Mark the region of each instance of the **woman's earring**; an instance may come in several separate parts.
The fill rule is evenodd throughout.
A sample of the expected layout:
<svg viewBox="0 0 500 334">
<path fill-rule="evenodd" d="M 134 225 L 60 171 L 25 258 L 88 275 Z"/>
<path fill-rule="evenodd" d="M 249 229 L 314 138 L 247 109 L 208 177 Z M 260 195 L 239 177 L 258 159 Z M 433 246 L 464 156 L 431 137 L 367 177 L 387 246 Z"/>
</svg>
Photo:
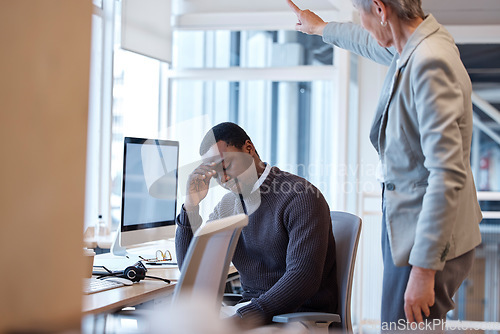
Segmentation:
<svg viewBox="0 0 500 334">
<path fill-rule="evenodd" d="M 386 27 L 387 25 L 387 21 L 382 21 L 380 22 L 382 27 Z"/>
</svg>

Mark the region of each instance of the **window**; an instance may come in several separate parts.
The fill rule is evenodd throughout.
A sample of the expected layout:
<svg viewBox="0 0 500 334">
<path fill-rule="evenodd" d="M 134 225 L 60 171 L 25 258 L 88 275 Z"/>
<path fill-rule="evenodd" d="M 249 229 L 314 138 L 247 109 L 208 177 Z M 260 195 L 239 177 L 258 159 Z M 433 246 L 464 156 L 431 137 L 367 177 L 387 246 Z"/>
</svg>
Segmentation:
<svg viewBox="0 0 500 334">
<path fill-rule="evenodd" d="M 471 163 L 480 205 L 483 212 L 483 220 L 480 225 L 482 243 L 477 247 L 474 265 L 469 276 L 456 294 L 457 308 L 453 313 L 454 319 L 464 319 L 478 321 L 496 321 L 500 319 L 498 282 L 500 271 L 498 264 L 498 251 L 500 227 L 500 138 L 498 134 L 500 113 L 497 109 L 499 105 L 490 104 L 475 92 L 473 96 L 474 114 L 474 128 L 471 152 Z M 483 92 L 479 88 L 476 92 Z M 473 76 L 473 80 L 478 78 Z"/>
<path fill-rule="evenodd" d="M 333 47 L 324 44 L 320 37 L 306 36 L 295 31 L 281 31 L 259 30 L 251 31 L 177 30 L 173 37 L 173 63 L 171 69 L 166 63 L 120 48 L 120 3 L 112 0 L 103 0 L 98 10 L 98 21 L 93 41 L 102 61 L 97 65 L 98 81 L 91 89 L 95 96 L 91 100 L 91 117 L 95 118 L 89 132 L 89 162 L 93 176 L 90 180 L 92 191 L 87 192 L 88 211 L 86 215 L 89 226 L 96 223 L 98 215 L 102 215 L 108 232 L 116 229 L 120 216 L 121 176 L 124 136 L 180 140 L 180 154 L 179 207 L 183 202 L 185 180 L 199 159 L 198 147 L 204 134 L 211 126 L 224 121 L 236 122 L 249 133 L 264 161 L 307 178 L 321 190 L 332 207 L 335 200 L 333 164 L 338 163 L 334 147 L 339 141 L 334 130 L 340 118 L 336 94 L 338 71 L 334 65 Z M 214 207 L 208 204 L 207 213 Z"/>
<path fill-rule="evenodd" d="M 168 66 L 157 60 L 117 48 L 114 57 L 114 70 L 112 122 L 111 169 L 111 193 L 110 197 L 112 230 L 116 229 L 119 224 L 120 218 L 124 137 L 153 138 L 159 138 L 161 129 L 167 124 L 160 124 L 164 110 L 162 100 L 166 98 L 166 91 L 162 85 L 162 68 Z"/>
<path fill-rule="evenodd" d="M 181 31 L 174 32 L 174 68 L 178 69 L 187 68 L 217 68 L 238 67 L 251 68 L 297 66 L 307 66 L 311 65 L 320 66 L 333 65 L 333 51 L 332 47 L 324 43 L 320 36 L 310 36 L 294 31 Z"/>
<path fill-rule="evenodd" d="M 331 205 L 336 195 L 332 190 L 333 174 L 330 169 L 335 162 L 334 150 L 335 122 L 338 112 L 335 96 L 336 69 L 333 65 L 333 49 L 322 42 L 321 38 L 311 38 L 295 31 L 177 31 L 174 35 L 173 69 L 170 73 L 172 89 L 171 97 L 172 128 L 179 124 L 190 124 L 195 131 L 177 131 L 176 139 L 180 140 L 181 151 L 180 164 L 193 168 L 192 163 L 199 159 L 198 148 L 203 136 L 210 127 L 224 121 L 235 122 L 244 128 L 252 139 L 262 160 L 285 170 L 307 178 L 321 190 Z M 202 211 L 202 216 L 206 217 L 218 200 L 214 198 Z M 183 195 L 183 181 L 181 176 L 180 184 Z M 191 150 L 190 155 L 184 150 Z"/>
<path fill-rule="evenodd" d="M 103 0 L 95 2 L 93 20 L 91 70 L 91 81 L 89 110 L 87 176 L 85 227 L 97 226 L 98 216 L 103 215 L 104 229 L 100 232 L 108 242 L 110 231 L 116 230 L 120 217 L 121 195 L 121 178 L 124 136 L 145 137 L 158 138 L 166 127 L 166 113 L 168 89 L 166 76 L 167 64 L 151 58 L 120 49 L 120 3 L 113 0 Z"/>
<path fill-rule="evenodd" d="M 167 89 L 165 72 L 168 68 L 168 64 L 152 58 L 121 49 L 120 45 L 121 37 L 121 15 L 118 7 L 115 17 L 115 29 L 113 65 L 113 94 L 111 131 L 112 135 L 111 142 L 111 154 L 110 177 L 111 186 L 109 198 L 111 217 L 111 230 L 116 230 L 120 221 L 121 196 L 124 137 L 153 138 L 160 138 L 166 129 L 166 111 Z"/>
<path fill-rule="evenodd" d="M 108 189 L 105 185 L 109 171 L 109 159 L 106 158 L 108 145 L 105 144 L 110 132 L 105 130 L 110 123 L 107 111 L 111 105 L 111 94 L 112 84 L 111 79 L 112 67 L 114 4 L 113 0 L 93 1 L 91 53 L 88 130 L 87 149 L 86 201 L 84 223 L 84 228 L 96 227 L 99 215 L 107 216 L 109 201 L 106 195 Z"/>
</svg>

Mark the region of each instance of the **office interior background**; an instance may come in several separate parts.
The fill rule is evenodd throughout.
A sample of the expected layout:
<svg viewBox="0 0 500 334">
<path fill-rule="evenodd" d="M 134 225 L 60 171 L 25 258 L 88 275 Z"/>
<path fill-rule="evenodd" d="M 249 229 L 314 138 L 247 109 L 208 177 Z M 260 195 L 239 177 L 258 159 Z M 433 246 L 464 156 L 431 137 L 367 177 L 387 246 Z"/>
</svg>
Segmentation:
<svg viewBox="0 0 500 334">
<path fill-rule="evenodd" d="M 80 256 L 83 232 L 89 227 L 95 227 L 97 238 L 110 239 L 116 230 L 120 217 L 121 175 L 124 136 L 180 140 L 179 208 L 183 201 L 184 179 L 191 171 L 189 166 L 198 160 L 198 145 L 208 128 L 222 121 L 236 122 L 248 131 L 263 161 L 307 178 L 323 192 L 332 210 L 348 211 L 359 215 L 364 222 L 355 271 L 352 306 L 353 323 L 359 332 L 379 324 L 382 266 L 380 244 L 380 187 L 375 178 L 377 156 L 368 139 L 369 128 L 386 69 L 370 61 L 323 43 L 321 37 L 304 35 L 293 30 L 296 20 L 284 1 L 176 0 L 91 0 L 68 3 L 62 0 L 1 2 L 1 42 L 13 50 L 3 55 L 1 91 L 2 180 L 7 185 L 2 193 L 1 261 L 13 270 L 0 290 L 5 297 L 18 301 L 0 307 L 3 328 L 33 324 L 74 323 L 80 311 L 79 290 L 73 291 L 82 276 Z M 456 295 L 456 308 L 448 314 L 450 319 L 475 321 L 500 322 L 500 269 L 499 264 L 500 216 L 500 4 L 497 0 L 423 0 L 424 11 L 433 13 L 454 35 L 474 87 L 474 130 L 471 161 L 484 219 L 481 225 L 483 242 L 477 251 L 473 271 Z M 296 5 L 314 10 L 325 20 L 358 20 L 350 0 L 301 0 Z M 47 288 L 31 294 L 32 274 L 45 273 L 39 280 Z M 213 198 L 202 209 L 206 216 L 217 199 Z M 25 288 L 31 293 L 14 293 Z"/>
</svg>

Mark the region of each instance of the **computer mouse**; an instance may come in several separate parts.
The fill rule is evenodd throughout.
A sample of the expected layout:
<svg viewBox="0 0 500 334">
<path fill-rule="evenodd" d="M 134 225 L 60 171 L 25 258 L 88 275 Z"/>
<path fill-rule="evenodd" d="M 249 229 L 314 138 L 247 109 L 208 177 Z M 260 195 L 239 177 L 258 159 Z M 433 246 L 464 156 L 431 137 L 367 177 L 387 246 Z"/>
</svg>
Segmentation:
<svg viewBox="0 0 500 334">
<path fill-rule="evenodd" d="M 110 276 L 111 277 L 106 277 L 102 279 L 104 280 L 108 280 L 124 284 L 124 285 L 129 286 L 133 284 L 134 283 L 130 280 L 125 278 L 120 277 Z"/>
</svg>

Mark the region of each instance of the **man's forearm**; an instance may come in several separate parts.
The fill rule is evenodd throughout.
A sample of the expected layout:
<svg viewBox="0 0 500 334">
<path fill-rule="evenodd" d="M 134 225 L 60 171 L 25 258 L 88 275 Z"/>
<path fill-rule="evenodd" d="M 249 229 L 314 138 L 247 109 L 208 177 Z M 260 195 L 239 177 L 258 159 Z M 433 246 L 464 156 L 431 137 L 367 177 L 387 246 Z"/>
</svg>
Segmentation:
<svg viewBox="0 0 500 334">
<path fill-rule="evenodd" d="M 183 206 L 179 215 L 177 216 L 176 221 L 177 225 L 175 241 L 176 252 L 177 262 L 180 268 L 181 268 L 190 243 L 193 237 L 194 231 L 192 226 L 190 222 L 190 215 L 193 221 L 200 219 L 198 211 L 186 211 Z"/>
</svg>

